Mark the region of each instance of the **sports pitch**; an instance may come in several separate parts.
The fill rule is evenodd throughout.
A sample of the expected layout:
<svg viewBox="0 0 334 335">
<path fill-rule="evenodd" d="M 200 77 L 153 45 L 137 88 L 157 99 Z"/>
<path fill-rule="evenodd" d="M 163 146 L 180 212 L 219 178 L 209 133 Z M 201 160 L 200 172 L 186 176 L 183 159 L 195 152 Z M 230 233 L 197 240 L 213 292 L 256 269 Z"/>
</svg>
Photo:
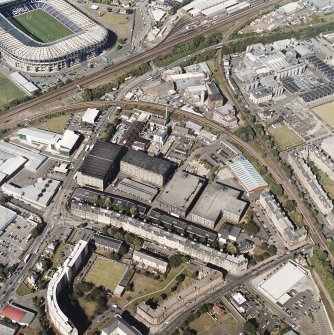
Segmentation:
<svg viewBox="0 0 334 335">
<path fill-rule="evenodd" d="M 28 35 L 37 41 L 45 43 L 49 43 L 68 36 L 74 33 L 66 27 L 61 23 L 43 10 L 39 9 L 34 11 L 33 11 L 13 17 L 9 19 L 15 26 Z"/>
<path fill-rule="evenodd" d="M 312 108 L 312 111 L 325 122 L 331 127 L 334 128 L 334 101 L 315 107 Z"/>
<path fill-rule="evenodd" d="M 22 91 L 13 83 L 10 80 L 0 73 L 0 110 L 8 103 L 14 99 L 23 98 L 26 94 Z"/>
<path fill-rule="evenodd" d="M 122 264 L 115 261 L 110 260 L 101 258 L 97 258 L 96 260 L 87 274 L 85 278 L 85 281 L 93 283 L 96 286 L 103 286 L 113 292 L 119 283 L 127 269 L 127 267 Z"/>
<path fill-rule="evenodd" d="M 281 126 L 279 126 L 275 128 L 273 127 L 269 127 L 269 133 L 273 136 L 280 151 L 288 150 L 289 149 L 299 145 L 303 143 L 303 141 L 295 132 L 285 125 Z"/>
</svg>

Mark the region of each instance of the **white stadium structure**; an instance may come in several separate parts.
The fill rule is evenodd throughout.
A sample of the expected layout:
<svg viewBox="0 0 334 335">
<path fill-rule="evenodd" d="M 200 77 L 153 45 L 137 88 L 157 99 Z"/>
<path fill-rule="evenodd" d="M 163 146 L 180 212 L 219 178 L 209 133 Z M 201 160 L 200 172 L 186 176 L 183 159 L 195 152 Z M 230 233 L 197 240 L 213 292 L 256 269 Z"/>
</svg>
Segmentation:
<svg viewBox="0 0 334 335">
<path fill-rule="evenodd" d="M 99 55 L 106 46 L 108 39 L 108 30 L 96 23 L 64 0 L 32 0 L 28 1 L 6 0 L 0 0 L 0 47 L 1 57 L 12 67 L 20 71 L 34 73 L 45 73 L 54 72 L 73 65 Z M 44 11 L 70 30 L 72 34 L 64 38 L 48 43 L 42 43 L 33 39 L 14 25 L 7 19 L 38 9 Z"/>
</svg>

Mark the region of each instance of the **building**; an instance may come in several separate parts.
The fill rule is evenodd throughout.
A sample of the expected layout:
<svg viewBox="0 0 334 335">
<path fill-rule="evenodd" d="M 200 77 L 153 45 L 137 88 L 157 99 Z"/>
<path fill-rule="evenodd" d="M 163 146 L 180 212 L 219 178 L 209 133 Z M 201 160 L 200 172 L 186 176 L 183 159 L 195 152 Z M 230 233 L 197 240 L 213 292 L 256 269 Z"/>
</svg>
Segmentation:
<svg viewBox="0 0 334 335">
<path fill-rule="evenodd" d="M 217 86 L 212 82 L 206 84 L 207 89 L 208 93 L 208 97 L 207 101 L 208 105 L 208 108 L 213 110 L 222 107 L 224 102 L 224 98 L 220 92 Z"/>
<path fill-rule="evenodd" d="M 88 108 L 84 114 L 83 115 L 81 119 L 82 122 L 89 124 L 95 124 L 96 121 L 99 115 L 100 111 L 98 109 L 92 108 Z"/>
<path fill-rule="evenodd" d="M 28 284 L 29 285 L 33 287 L 35 287 L 39 278 L 38 274 L 36 273 L 34 273 L 30 275 L 26 278 L 26 280 Z"/>
<path fill-rule="evenodd" d="M 332 213 L 334 207 L 332 200 L 328 196 L 319 183 L 316 177 L 312 172 L 310 168 L 307 164 L 304 159 L 296 155 L 290 154 L 287 157 L 288 162 L 291 166 L 295 175 L 301 183 L 304 188 L 308 191 L 308 193 L 315 204 L 323 215 L 328 215 Z"/>
<path fill-rule="evenodd" d="M 143 152 L 130 149 L 124 156 L 121 161 L 120 166 L 120 171 L 123 173 L 140 182 L 144 182 L 160 187 L 164 186 L 169 177 L 172 175 L 174 168 L 172 162 L 162 159 L 156 157 L 150 156 Z"/>
<path fill-rule="evenodd" d="M 222 218 L 226 220 L 238 223 L 241 219 L 248 205 L 246 201 L 240 199 L 241 192 L 218 182 L 214 182 L 206 187 L 193 209 L 191 215 L 191 220 L 194 222 L 207 227 L 213 229 L 218 221 Z"/>
<path fill-rule="evenodd" d="M 0 334 L 3 335 L 15 335 L 17 331 L 17 326 L 8 323 L 0 320 Z"/>
<path fill-rule="evenodd" d="M 176 294 L 168 298 L 154 310 L 144 302 L 141 302 L 137 307 L 137 314 L 152 325 L 158 325 L 162 323 L 171 315 L 189 303 L 194 303 L 197 299 L 214 290 L 220 285 L 222 285 L 224 281 L 223 274 L 219 271 L 204 267 L 199 272 L 197 281 Z"/>
<path fill-rule="evenodd" d="M 138 250 L 140 251 L 135 250 L 133 254 L 133 261 L 137 263 L 140 267 L 147 268 L 151 268 L 161 273 L 165 273 L 167 270 L 168 266 L 168 262 L 163 260 L 163 259 L 145 249 Z"/>
<path fill-rule="evenodd" d="M 332 159 L 334 159 L 334 136 L 332 136 L 327 138 L 322 141 L 321 148 L 325 153 L 326 154 Z"/>
<path fill-rule="evenodd" d="M 234 242 L 236 242 L 241 232 L 241 228 L 238 227 L 228 223 L 224 223 L 219 231 L 218 235 L 219 237 L 219 242 L 223 243 L 227 243 L 228 240 Z"/>
<path fill-rule="evenodd" d="M 78 146 L 79 142 L 80 135 L 77 134 L 70 130 L 65 130 L 64 134 L 62 135 L 42 129 L 34 128 L 21 128 L 18 132 L 19 137 L 21 142 L 27 142 L 30 144 L 42 144 L 47 146 L 47 150 L 53 153 L 57 153 L 64 156 L 70 156 Z"/>
<path fill-rule="evenodd" d="M 101 335 L 141 335 L 141 334 L 137 329 L 132 326 L 120 316 L 121 315 L 116 314 L 107 326 L 101 331 Z"/>
<path fill-rule="evenodd" d="M 60 181 L 53 179 L 48 179 L 38 178 L 34 184 L 23 187 L 20 188 L 9 183 L 4 183 L 1 187 L 2 192 L 17 199 L 30 204 L 38 208 L 45 208 L 48 206 L 61 185 Z"/>
<path fill-rule="evenodd" d="M 239 243 L 238 244 L 237 249 L 238 247 L 238 250 L 241 254 L 246 253 L 252 252 L 254 250 L 255 246 L 254 242 L 250 240 L 244 240 Z"/>
<path fill-rule="evenodd" d="M 252 102 L 258 105 L 261 104 L 265 103 L 271 100 L 272 98 L 272 93 L 269 89 L 265 88 L 260 88 L 250 92 L 249 97 Z"/>
<path fill-rule="evenodd" d="M 0 316 L 3 318 L 7 318 L 11 320 L 13 322 L 18 324 L 22 326 L 29 326 L 35 317 L 35 313 L 23 307 L 13 303 L 9 303 L 4 306 L 4 307 L 0 312 Z"/>
<path fill-rule="evenodd" d="M 40 272 L 44 272 L 47 268 L 47 262 L 44 260 L 42 260 L 38 262 L 35 265 L 35 269 Z"/>
<path fill-rule="evenodd" d="M 289 260 L 284 266 L 280 268 L 269 277 L 258 285 L 258 289 L 266 296 L 276 303 L 283 305 L 292 297 L 288 294 L 294 287 L 308 277 L 308 273 L 305 269 Z"/>
<path fill-rule="evenodd" d="M 334 2 L 332 0 L 326 1 L 328 0 L 305 0 L 304 2 L 309 5 L 313 7 L 317 10 L 327 10 L 325 9 L 333 10 L 334 6 Z"/>
<path fill-rule="evenodd" d="M 169 213 L 179 216 L 186 217 L 190 210 L 197 200 L 204 187 L 206 183 L 205 178 L 200 177 L 196 176 L 184 171 L 178 171 L 172 179 L 157 198 L 157 206 L 161 209 Z"/>
<path fill-rule="evenodd" d="M 87 241 L 80 240 L 75 246 L 69 257 L 65 261 L 63 265 L 56 271 L 49 283 L 47 289 L 47 296 L 46 300 L 48 313 L 52 324 L 61 335 L 78 335 L 78 331 L 60 308 L 58 301 L 59 296 L 65 287 L 67 287 L 72 281 L 82 266 L 83 262 L 87 259 L 89 251 L 89 246 Z"/>
<path fill-rule="evenodd" d="M 259 192 L 264 190 L 268 188 L 268 184 L 264 180 L 261 175 L 260 175 L 249 161 L 242 156 L 239 156 L 236 162 L 229 164 L 229 167 L 232 173 L 243 187 L 247 193 Z"/>
<path fill-rule="evenodd" d="M 103 142 L 96 142 L 96 143 L 88 155 L 79 169 L 77 175 L 77 184 L 80 186 L 85 186 L 90 188 L 97 189 L 103 191 L 115 177 L 119 171 L 119 166 L 121 157 L 123 153 L 123 148 L 120 146 L 115 144 Z"/>
<path fill-rule="evenodd" d="M 16 219 L 17 215 L 17 213 L 1 205 L 0 206 L 0 231 L 2 232 Z"/>
<path fill-rule="evenodd" d="M 307 232 L 304 227 L 297 229 L 295 227 L 291 221 L 286 215 L 283 211 L 273 195 L 268 191 L 264 191 L 260 197 L 259 202 L 263 209 L 266 215 L 273 224 L 281 236 L 284 242 L 293 247 L 294 246 L 299 243 L 306 240 L 307 236 Z"/>
<path fill-rule="evenodd" d="M 108 35 L 108 31 L 67 2 L 62 0 L 52 0 L 45 3 L 41 2 L 31 2 L 27 5 L 9 0 L 0 4 L 0 25 L 1 43 L 0 47 L 2 58 L 12 67 L 20 71 L 34 73 L 47 73 L 59 71 L 63 69 L 82 62 L 90 58 L 98 56 L 107 45 Z M 12 25 L 9 20 L 18 15 L 26 14 L 35 10 L 41 10 L 56 20 L 65 28 L 69 30 L 69 35 L 63 38 L 59 38 L 49 43 L 42 43 L 35 39 L 27 36 L 24 31 L 19 28 L 13 29 Z"/>
<path fill-rule="evenodd" d="M 237 127 L 238 123 L 238 119 L 236 116 L 236 112 L 234 108 L 231 104 L 227 104 L 218 108 L 213 111 L 213 120 L 223 126 L 229 128 L 233 128 Z"/>
<path fill-rule="evenodd" d="M 334 163 L 332 159 L 331 159 L 327 156 L 315 146 L 310 146 L 308 149 L 308 159 L 314 162 L 314 163 L 317 167 L 328 175 L 328 177 L 334 181 Z"/>
<path fill-rule="evenodd" d="M 118 253 L 122 244 L 122 241 L 100 234 L 94 234 L 93 239 L 94 243 L 96 247 L 97 248 L 105 251 Z"/>
<path fill-rule="evenodd" d="M 18 72 L 14 72 L 9 75 L 9 79 L 14 83 L 22 90 L 27 94 L 30 96 L 34 94 L 33 93 L 38 91 L 40 89 L 30 81 L 29 81 L 22 75 Z"/>
<path fill-rule="evenodd" d="M 72 214 L 83 218 L 105 224 L 112 225 L 134 234 L 142 238 L 156 243 L 164 247 L 170 248 L 206 263 L 210 263 L 218 267 L 223 268 L 235 275 L 241 275 L 247 269 L 248 261 L 244 256 L 231 257 L 219 251 L 208 246 L 188 239 L 188 238 L 169 232 L 164 229 L 159 227 L 155 224 L 151 224 L 126 216 L 120 216 L 112 211 L 97 207 L 92 206 L 89 204 L 73 199 L 71 203 L 71 210 Z M 200 226 L 203 240 L 209 239 L 208 229 Z M 212 236 L 216 237 L 216 233 L 210 230 Z"/>
</svg>

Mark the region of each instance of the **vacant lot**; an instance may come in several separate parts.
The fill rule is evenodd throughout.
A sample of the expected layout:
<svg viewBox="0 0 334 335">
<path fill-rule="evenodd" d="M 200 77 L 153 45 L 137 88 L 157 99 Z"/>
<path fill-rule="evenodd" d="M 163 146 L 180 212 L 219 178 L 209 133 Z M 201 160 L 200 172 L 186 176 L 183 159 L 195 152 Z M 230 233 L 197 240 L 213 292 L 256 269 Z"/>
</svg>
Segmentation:
<svg viewBox="0 0 334 335">
<path fill-rule="evenodd" d="M 269 132 L 273 137 L 279 149 L 279 150 L 283 151 L 294 147 L 303 143 L 303 140 L 293 131 L 286 126 L 284 125 L 282 126 L 278 126 L 275 128 L 271 126 L 269 129 Z"/>
<path fill-rule="evenodd" d="M 9 19 L 13 24 L 25 33 L 37 41 L 45 43 L 52 42 L 70 35 L 74 33 L 70 30 L 60 22 L 46 12 L 42 10 L 38 9 L 38 10 L 33 11 L 13 17 Z"/>
<path fill-rule="evenodd" d="M 113 292 L 122 278 L 127 269 L 126 266 L 118 262 L 105 259 L 101 258 L 97 258 L 97 259 L 85 277 L 85 281 L 93 283 L 96 286 L 103 286 L 107 289 Z"/>
<path fill-rule="evenodd" d="M 312 108 L 312 111 L 325 122 L 331 127 L 334 128 L 334 101 L 328 103 Z"/>
<path fill-rule="evenodd" d="M 67 257 L 70 253 L 72 251 L 72 247 L 69 245 L 65 243 L 61 243 L 57 248 L 52 260 L 53 263 L 52 266 L 53 269 L 57 269 L 58 267 L 64 263 Z"/>
<path fill-rule="evenodd" d="M 13 83 L 6 77 L 2 74 L 0 72 L 0 110 L 4 108 L 5 105 L 11 101 L 19 98 L 23 98 L 26 94 L 22 91 Z"/>
<path fill-rule="evenodd" d="M 58 133 L 63 133 L 68 121 L 69 117 L 69 115 L 62 115 L 55 117 L 44 122 L 38 125 L 38 128 L 46 129 L 47 130 Z"/>
</svg>

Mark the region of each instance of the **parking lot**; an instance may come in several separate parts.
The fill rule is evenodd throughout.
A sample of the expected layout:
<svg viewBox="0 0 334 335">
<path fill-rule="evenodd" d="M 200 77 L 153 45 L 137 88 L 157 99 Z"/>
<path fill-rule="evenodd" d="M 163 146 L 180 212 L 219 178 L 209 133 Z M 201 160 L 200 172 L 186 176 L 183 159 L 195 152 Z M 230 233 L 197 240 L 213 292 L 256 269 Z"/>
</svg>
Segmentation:
<svg viewBox="0 0 334 335">
<path fill-rule="evenodd" d="M 34 228 L 34 225 L 25 219 L 18 216 L 15 221 L 8 226 L 6 230 L 1 237 L 0 244 L 0 263 L 5 265 L 10 264 L 11 265 L 17 263 L 20 256 L 25 249 L 28 243 L 31 230 Z"/>
</svg>

